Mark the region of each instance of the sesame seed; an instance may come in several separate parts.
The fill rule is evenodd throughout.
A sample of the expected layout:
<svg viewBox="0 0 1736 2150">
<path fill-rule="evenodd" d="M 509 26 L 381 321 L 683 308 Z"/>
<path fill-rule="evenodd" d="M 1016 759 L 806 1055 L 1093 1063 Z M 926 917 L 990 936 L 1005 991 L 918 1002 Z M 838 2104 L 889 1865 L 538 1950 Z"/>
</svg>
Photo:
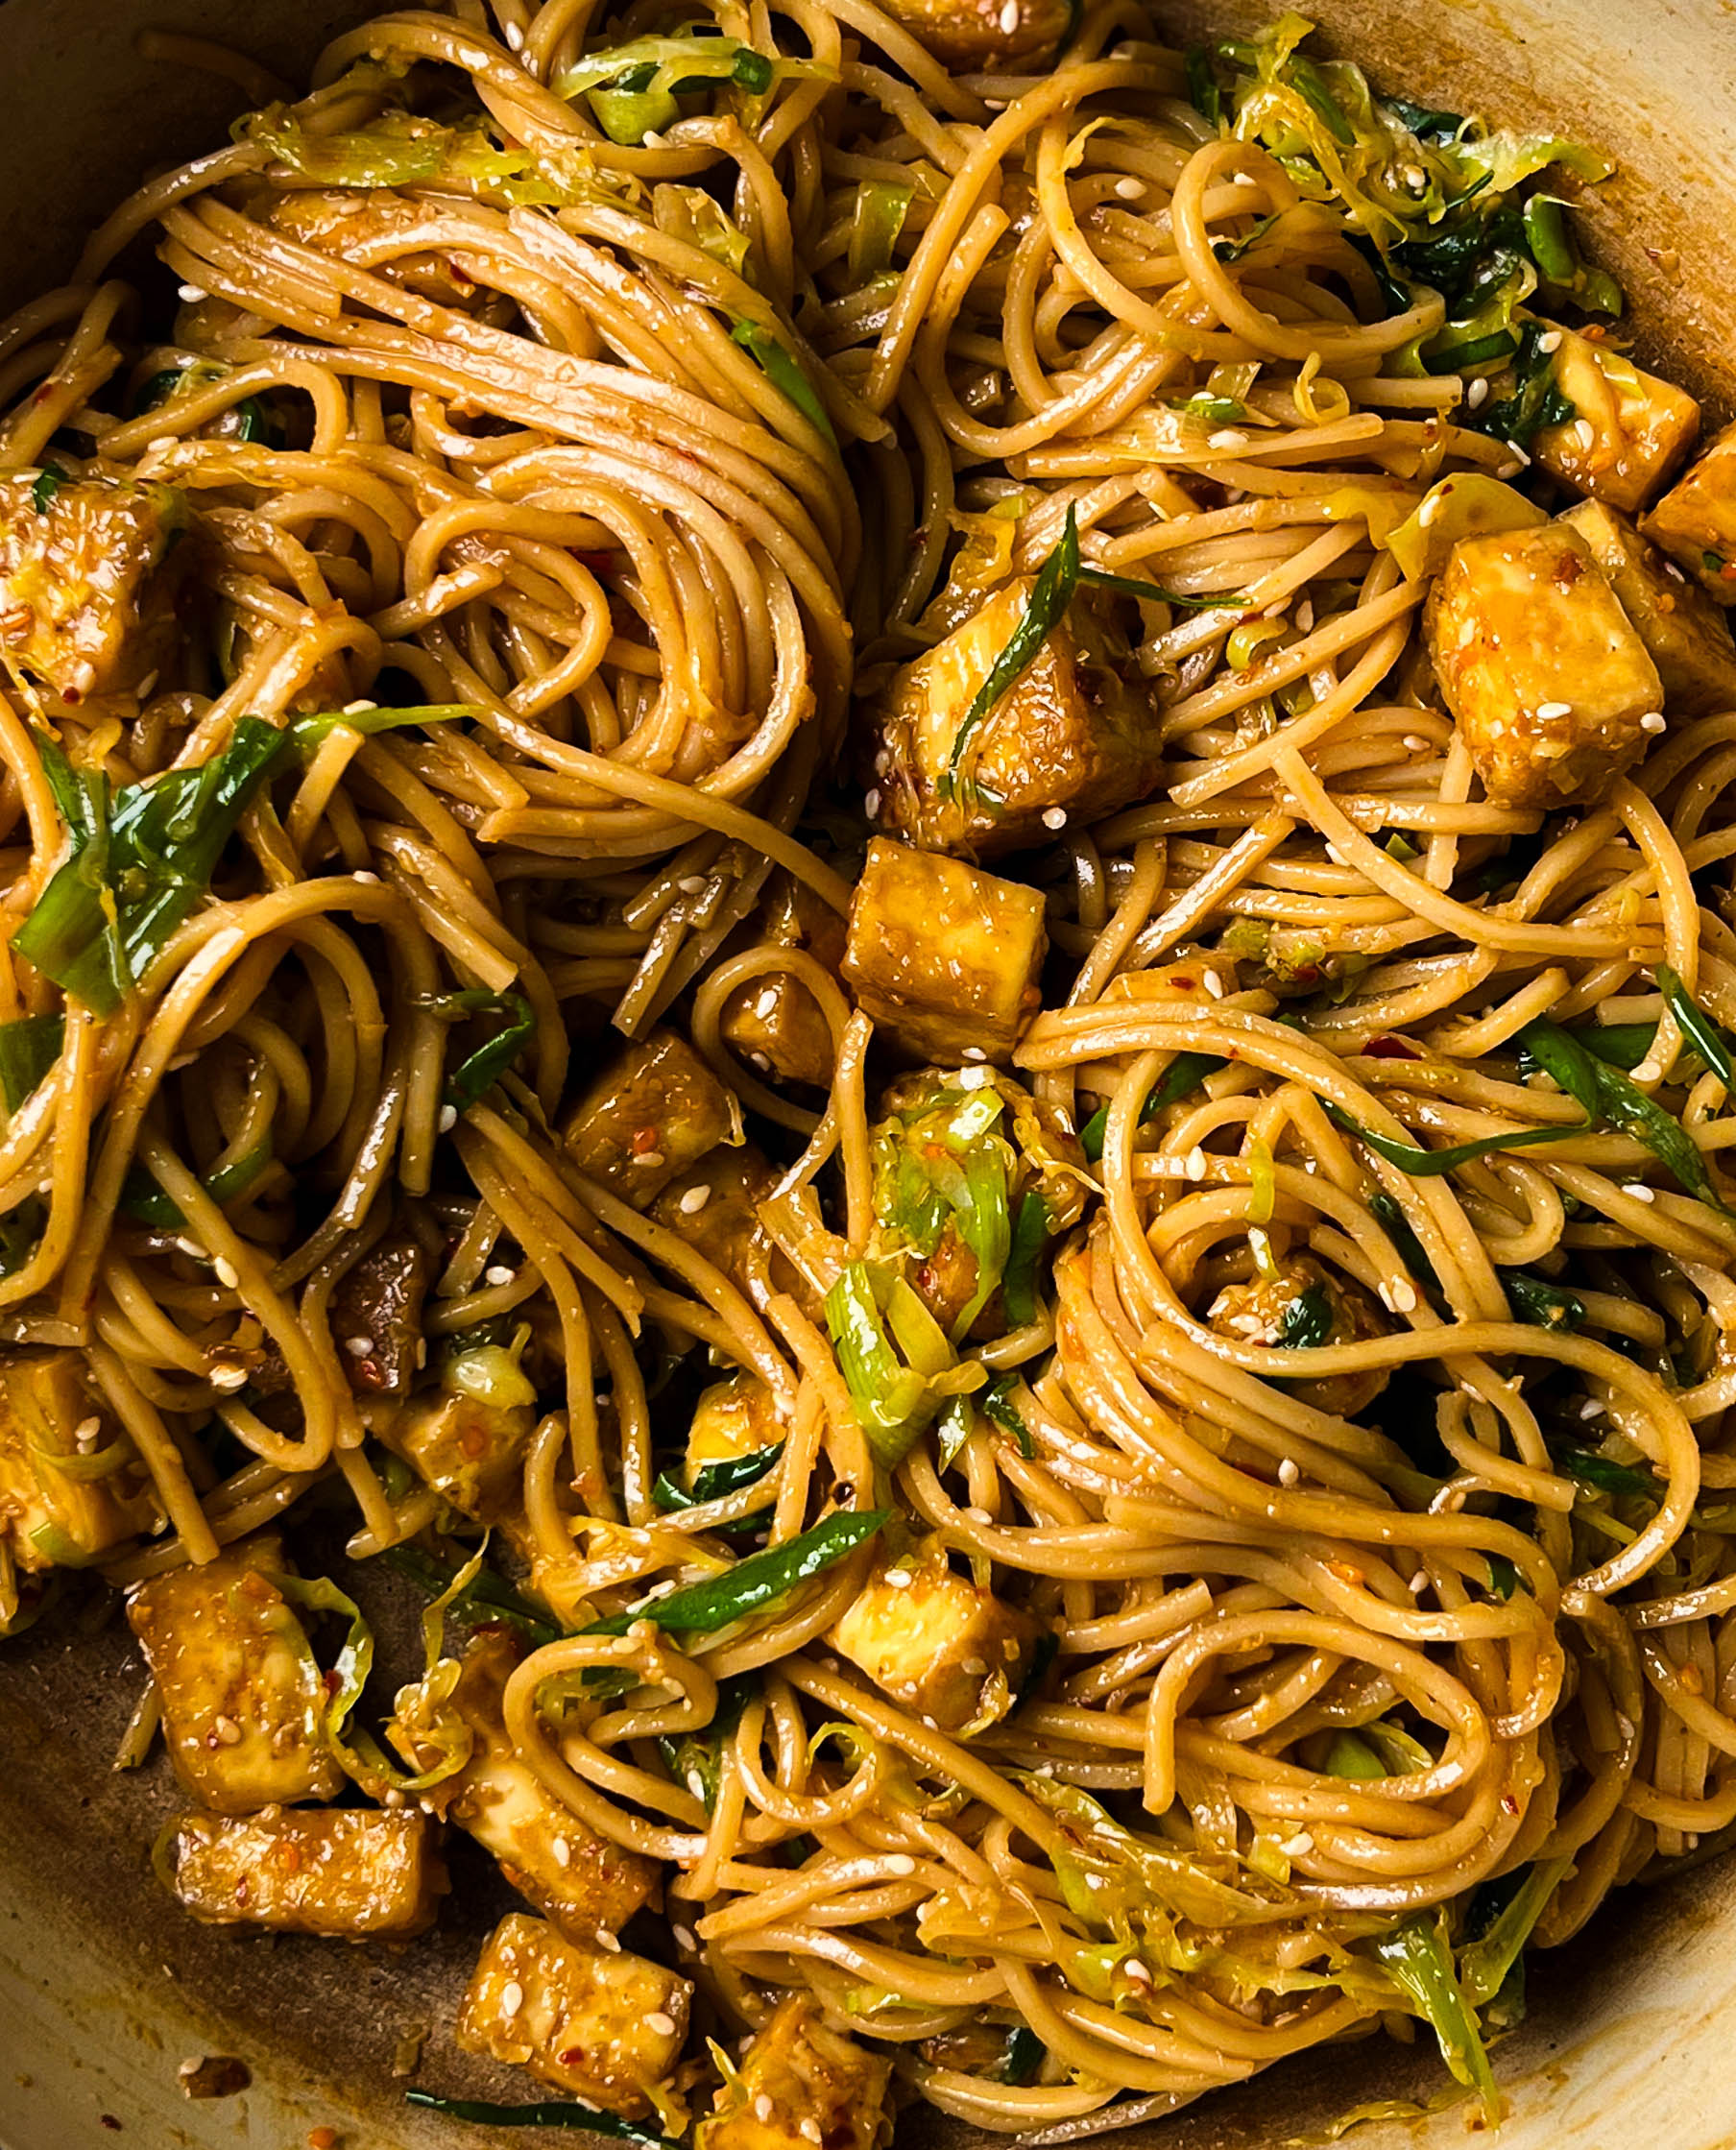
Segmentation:
<svg viewBox="0 0 1736 2150">
<path fill-rule="evenodd" d="M 1621 1191 L 1634 1200 L 1650 1204 L 1655 1200 L 1654 1191 L 1645 1184 L 1636 1182 L 1624 1185 Z"/>
<path fill-rule="evenodd" d="M 367 1358 L 374 1348 L 373 1340 L 366 1336 L 352 1336 L 344 1340 L 344 1348 L 349 1355 L 357 1359 Z"/>
<path fill-rule="evenodd" d="M 685 1191 L 679 1200 L 678 1208 L 684 1215 L 694 1215 L 704 1208 L 711 1197 L 711 1190 L 709 1185 L 698 1185 Z"/>
<path fill-rule="evenodd" d="M 1390 1288 L 1391 1304 L 1394 1312 L 1403 1314 L 1414 1311 L 1418 1302 L 1415 1288 L 1406 1279 L 1399 1279 Z"/>
<path fill-rule="evenodd" d="M 1302 1831 L 1280 1847 L 1282 1850 L 1288 1857 L 1299 1857 L 1314 1849 L 1314 1840 L 1308 1832 Z"/>
<path fill-rule="evenodd" d="M 1675 580 L 1685 585 L 1687 578 L 1683 570 L 1675 562 L 1665 561 L 1664 566 L 1666 574 Z"/>
<path fill-rule="evenodd" d="M 500 1999 L 501 2013 L 509 2018 L 518 2014 L 523 2003 L 524 1993 L 522 1985 L 516 1979 L 507 1982 L 502 1991 Z"/>
<path fill-rule="evenodd" d="M 1639 720 L 1641 730 L 1649 734 L 1657 735 L 1663 733 L 1667 727 L 1665 716 L 1660 712 L 1644 713 Z"/>
<path fill-rule="evenodd" d="M 1203 976 L 1203 984 L 1208 997 L 1217 1000 L 1223 999 L 1225 987 L 1222 978 L 1215 972 L 1206 972 Z"/>
<path fill-rule="evenodd" d="M 505 1265 L 492 1265 L 484 1270 L 485 1281 L 492 1286 L 509 1286 L 516 1280 L 517 1270 Z"/>
<path fill-rule="evenodd" d="M 449 1131 L 456 1123 L 458 1116 L 456 1108 L 450 1104 L 446 1104 L 442 1109 L 438 1117 L 437 1125 L 438 1131 L 442 1133 Z"/>
<path fill-rule="evenodd" d="M 239 1275 L 232 1264 L 223 1257 L 217 1257 L 212 1264 L 213 1272 L 219 1284 L 230 1290 L 237 1288 L 239 1283 Z"/>
<path fill-rule="evenodd" d="M 1469 408 L 1477 410 L 1486 399 L 1489 393 L 1489 383 L 1486 377 L 1479 376 L 1471 381 L 1466 392 L 1466 401 Z"/>
<path fill-rule="evenodd" d="M 663 2037 L 674 2037 L 677 2028 L 674 2018 L 665 2012 L 656 2011 L 649 2014 L 646 2019 L 648 2028 L 656 2035 Z"/>
<path fill-rule="evenodd" d="M 977 1046 L 972 1045 L 964 1048 L 963 1056 L 966 1060 L 974 1062 L 984 1062 L 987 1057 L 986 1050 Z"/>
<path fill-rule="evenodd" d="M 226 1747 L 238 1744 L 242 1737 L 241 1728 L 229 1716 L 219 1714 L 212 1719 L 212 1730 L 218 1742 Z"/>
<path fill-rule="evenodd" d="M 1407 750 L 1413 753 L 1427 751 L 1431 743 L 1424 736 L 1412 734 L 1403 737 L 1402 743 Z"/>
<path fill-rule="evenodd" d="M 965 1519 L 980 1526 L 990 1526 L 993 1519 L 987 1510 L 978 1507 L 969 1507 L 958 1511 Z"/>
<path fill-rule="evenodd" d="M 1146 190 L 1145 182 L 1130 176 L 1121 178 L 1117 182 L 1115 190 L 1118 196 L 1125 200 L 1137 200 L 1143 197 Z"/>
<path fill-rule="evenodd" d="M 1603 1414 L 1605 1407 L 1601 1399 L 1594 1397 L 1587 1399 L 1581 1407 L 1579 1413 L 1580 1421 L 1590 1421 Z"/>
<path fill-rule="evenodd" d="M 881 801 L 881 793 L 878 786 L 869 789 L 864 797 L 863 805 L 865 814 L 872 819 L 878 815 Z"/>
<path fill-rule="evenodd" d="M 615 1953 L 621 1953 L 621 1944 L 615 1936 L 604 1929 L 598 1928 L 595 1937 L 598 1946 L 606 1952 Z"/>
<path fill-rule="evenodd" d="M 1595 447 L 1597 438 L 1595 429 L 1591 422 L 1583 417 L 1577 421 L 1575 428 L 1576 437 L 1581 448 L 1588 452 Z"/>
<path fill-rule="evenodd" d="M 1433 495 L 1423 501 L 1417 512 L 1417 520 L 1419 527 L 1426 527 L 1434 521 L 1438 514 L 1443 503 L 1442 497 L 1437 495 Z"/>
<path fill-rule="evenodd" d="M 1055 806 L 1046 809 L 1041 817 L 1044 826 L 1052 832 L 1058 832 L 1067 825 L 1068 815 L 1065 809 Z"/>
<path fill-rule="evenodd" d="M 1294 623 L 1299 632 L 1306 633 L 1311 632 L 1315 623 L 1315 613 L 1313 599 L 1305 596 L 1295 609 Z"/>
<path fill-rule="evenodd" d="M 680 891 L 690 896 L 698 895 L 704 892 L 707 885 L 705 876 L 693 875 L 682 878 L 678 883 Z"/>
<path fill-rule="evenodd" d="M 248 1378 L 245 1368 L 239 1365 L 226 1365 L 212 1368 L 209 1377 L 212 1387 L 224 1392 L 237 1391 L 246 1386 Z"/>
<path fill-rule="evenodd" d="M 696 1937 L 690 1929 L 681 1923 L 672 1923 L 671 1934 L 678 1947 L 685 1952 L 693 1952 L 697 1946 Z"/>
<path fill-rule="evenodd" d="M 134 690 L 136 698 L 142 702 L 148 698 L 157 684 L 159 673 L 158 669 L 154 669 L 139 681 Z"/>
<path fill-rule="evenodd" d="M 1279 1484 L 1287 1488 L 1292 1487 L 1298 1483 L 1300 1475 L 1299 1467 L 1294 1460 L 1287 1457 L 1281 1460 L 1278 1468 Z"/>
<path fill-rule="evenodd" d="M 510 49 L 516 53 L 522 50 L 524 42 L 524 36 L 521 26 L 516 22 L 508 20 L 504 26 L 505 39 Z"/>
<path fill-rule="evenodd" d="M 775 986 L 768 985 L 760 995 L 753 1004 L 753 1014 L 760 1019 L 767 1019 L 775 1013 L 778 1005 L 778 994 Z"/>
<path fill-rule="evenodd" d="M 1561 330 L 1552 330 L 1538 339 L 1538 349 L 1543 353 L 1552 354 L 1559 349 L 1563 340 Z"/>
<path fill-rule="evenodd" d="M 887 1871 L 895 1876 L 903 1878 L 913 1876 L 916 1871 L 916 1862 L 909 1854 L 898 1853 L 890 1856 L 886 1861 Z"/>
<path fill-rule="evenodd" d="M 553 1840 L 551 1849 L 557 1864 L 564 1869 L 570 1865 L 571 1857 L 571 1849 L 568 1841 L 564 1837 L 558 1837 Z"/>
<path fill-rule="evenodd" d="M 1010 36 L 1016 33 L 1020 27 L 1021 13 L 1019 0 L 1005 0 L 998 17 L 1000 32 L 1004 36 Z"/>
<path fill-rule="evenodd" d="M 195 1260 L 202 1261 L 207 1259 L 206 1252 L 202 1244 L 188 1237 L 183 1236 L 176 1240 L 174 1244 L 178 1250 Z"/>
<path fill-rule="evenodd" d="M 755 2116 L 762 2125 L 770 2122 L 775 2110 L 773 2101 L 769 2094 L 762 2092 L 756 2096 L 754 2104 Z"/>
<path fill-rule="evenodd" d="M 102 1430 L 101 1418 L 93 1414 L 81 1421 L 74 1430 L 75 1444 L 78 1448 L 86 1452 L 95 1446 Z"/>
<path fill-rule="evenodd" d="M 638 1166 L 654 1169 L 663 1167 L 666 1161 L 665 1155 L 661 1150 L 651 1149 L 640 1153 L 632 1160 Z"/>
<path fill-rule="evenodd" d="M 359 699 L 344 706 L 341 713 L 345 715 L 368 713 L 376 710 L 379 706 L 375 701 L 369 699 Z"/>
<path fill-rule="evenodd" d="M 824 2138 L 820 2123 L 812 2117 L 803 2118 L 799 2125 L 799 2131 L 804 2139 L 817 2144 L 822 2143 Z"/>
<path fill-rule="evenodd" d="M 371 871 L 359 870 L 351 876 L 354 882 L 360 885 L 380 885 L 380 876 Z"/>
<path fill-rule="evenodd" d="M 147 444 L 147 452 L 160 452 L 171 448 L 177 445 L 175 435 L 166 434 L 152 439 Z"/>
<path fill-rule="evenodd" d="M 1186 1177 L 1193 1182 L 1202 1181 L 1206 1176 L 1208 1166 L 1206 1155 L 1202 1147 L 1196 1145 L 1189 1153 L 1185 1161 Z"/>
<path fill-rule="evenodd" d="M 1258 182 L 1252 174 L 1242 170 L 1237 170 L 1233 176 L 1234 183 L 1245 186 L 1256 186 Z"/>
<path fill-rule="evenodd" d="M 882 1579 L 887 1585 L 896 1589 L 904 1589 L 911 1584 L 913 1578 L 909 1571 L 894 1568 L 885 1571 Z"/>
<path fill-rule="evenodd" d="M 748 1054 L 749 1063 L 760 1073 L 766 1074 L 771 1072 L 771 1062 L 765 1053 L 756 1051 Z M 658 1162 L 663 1162 L 660 1156 Z"/>
<path fill-rule="evenodd" d="M 1571 704 L 1552 701 L 1538 705 L 1535 715 L 1541 720 L 1548 722 L 1570 716 L 1573 713 Z"/>
<path fill-rule="evenodd" d="M 1207 446 L 1215 450 L 1235 451 L 1246 448 L 1249 444 L 1246 436 L 1239 431 L 1227 428 L 1209 435 Z"/>
</svg>

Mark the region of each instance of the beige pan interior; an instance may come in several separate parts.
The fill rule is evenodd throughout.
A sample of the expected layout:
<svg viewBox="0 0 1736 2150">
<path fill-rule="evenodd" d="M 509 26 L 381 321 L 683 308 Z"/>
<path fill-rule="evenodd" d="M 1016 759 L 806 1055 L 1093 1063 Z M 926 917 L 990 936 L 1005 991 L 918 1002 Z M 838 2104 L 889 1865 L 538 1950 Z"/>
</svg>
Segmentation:
<svg viewBox="0 0 1736 2150">
<path fill-rule="evenodd" d="M 580 2138 L 474 2131 L 406 2109 L 389 2068 L 407 2030 L 429 2029 L 421 2081 L 511 2098 L 527 2094 L 459 2061 L 447 2033 L 451 2002 L 493 1904 L 473 1900 L 482 1869 L 457 1868 L 458 1892 L 437 1935 L 401 1950 L 238 1939 L 186 1923 L 151 1880 L 147 1849 L 173 1800 L 159 1770 L 120 1779 L 107 1769 L 139 1681 L 112 1621 L 96 1634 L 36 1633 L 0 1649 L 0 2149 L 301 2150 L 312 2127 L 335 2126 L 344 2150 L 416 2150 Z M 1423 101 L 1577 133 L 1621 160 L 1596 217 L 1603 248 L 1626 278 L 1648 347 L 1726 415 L 1736 401 L 1736 311 L 1729 233 L 1736 230 L 1736 8 L 1712 0 L 1319 0 L 1322 24 L 1382 80 Z M 1726 2150 L 1736 2139 L 1736 1873 L 1722 1864 L 1648 1896 L 1628 1892 L 1533 1982 L 1533 2017 L 1497 2058 L 1513 2107 L 1501 2150 Z M 326 35 L 373 10 L 325 0 L 0 0 L 0 301 L 8 307 L 62 277 L 86 230 L 149 170 L 221 142 L 238 103 L 229 85 L 141 60 L 133 45 L 141 27 L 176 28 L 226 38 L 298 79 Z M 1170 2150 L 1220 2150 L 1317 2140 L 1353 2104 L 1439 2090 L 1439 2062 L 1378 2040 L 1314 2053 L 1160 2126 L 1111 2139 Z M 212 2051 L 244 2057 L 253 2087 L 239 2097 L 193 2105 L 177 2087 L 181 2061 Z M 1466 2139 L 1463 2108 L 1423 2122 L 1381 2121 L 1357 2132 L 1359 2150 L 1431 2150 Z M 1225 3 L 1169 11 L 1177 41 L 1206 21 L 1244 29 L 1277 9 Z M 899 2145 L 1004 2141 L 929 2119 L 909 2121 Z"/>
</svg>

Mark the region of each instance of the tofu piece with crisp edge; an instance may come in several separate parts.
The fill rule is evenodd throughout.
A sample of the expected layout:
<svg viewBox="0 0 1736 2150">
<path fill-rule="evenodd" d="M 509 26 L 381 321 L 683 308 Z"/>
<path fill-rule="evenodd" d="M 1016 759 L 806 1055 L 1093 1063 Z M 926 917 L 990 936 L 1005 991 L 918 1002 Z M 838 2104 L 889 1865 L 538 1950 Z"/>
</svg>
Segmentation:
<svg viewBox="0 0 1736 2150">
<path fill-rule="evenodd" d="M 698 2122 L 694 2150 L 813 2150 L 816 2142 L 831 2150 L 875 2150 L 888 2130 L 889 2061 L 827 2025 L 815 2004 L 805 1995 L 791 1994 L 781 2002 L 763 2028 L 753 2036 L 735 2072 L 716 2091 L 713 2113 Z"/>
<path fill-rule="evenodd" d="M 0 1353 L 0 1529 L 18 1571 L 35 1574 L 56 1565 L 83 1565 L 150 1526 L 156 1512 L 142 1467 L 130 1440 L 86 1382 L 83 1353 L 68 1349 L 33 1349 Z"/>
<path fill-rule="evenodd" d="M 718 1023 L 723 1040 L 757 1071 L 811 1087 L 827 1088 L 832 1080 L 834 1053 L 831 1028 L 812 990 L 790 972 L 771 971 L 744 981 L 726 998 Z M 834 975 L 844 947 L 844 920 L 807 885 L 784 879 L 763 910 L 763 940 L 801 953 Z"/>
<path fill-rule="evenodd" d="M 832 1629 L 829 1640 L 890 1698 L 938 1728 L 954 1733 L 984 1728 L 1010 1710 L 1029 1664 L 1039 1630 L 1032 1618 L 951 1569 L 942 1551 L 909 1555 L 879 1570 Z"/>
<path fill-rule="evenodd" d="M 1095 604 L 1078 595 L 1012 685 L 967 736 L 964 729 L 977 695 L 1021 626 L 1036 579 L 1027 575 L 1002 585 L 943 640 L 897 672 L 876 705 L 871 718 L 876 817 L 882 832 L 924 849 L 985 858 L 1049 840 L 1072 819 L 1094 820 L 1141 797 L 1158 771 L 1158 750 L 1148 699 L 1122 679 Z M 952 763 L 964 734 L 960 765 Z"/>
<path fill-rule="evenodd" d="M 1723 610 L 1642 537 L 1629 519 L 1601 501 L 1589 499 L 1560 518 L 1584 539 L 1655 665 L 1664 688 L 1665 713 L 1695 716 L 1736 709 L 1736 643 Z"/>
<path fill-rule="evenodd" d="M 628 2119 L 652 2110 L 654 2090 L 671 2073 L 686 2037 L 692 1987 L 666 1969 L 628 1952 L 589 1951 L 576 1947 L 544 1921 L 515 1913 L 503 1920 L 485 1945 L 459 2011 L 456 2041 L 465 2050 L 526 2068 L 543 2083 Z"/>
<path fill-rule="evenodd" d="M 1558 522 L 1464 539 L 1454 547 L 1429 599 L 1425 629 L 1436 678 L 1489 799 L 1501 807 L 1524 809 L 1593 804 L 1643 753 L 1662 722 L 1663 688 L 1655 666 L 1579 530 Z"/>
<path fill-rule="evenodd" d="M 471 1394 L 442 1389 L 416 1394 L 401 1406 L 375 1410 L 372 1423 L 377 1437 L 414 1469 L 422 1481 L 467 1516 L 491 1526 L 516 1521 L 521 1513 L 524 1457 L 537 1420 L 533 1406 L 522 1404 L 500 1405 Z"/>
<path fill-rule="evenodd" d="M 363 1808 L 272 1809 L 240 1817 L 200 1810 L 181 1816 L 172 1851 L 174 1895 L 196 1920 L 211 1924 L 240 1924 L 350 1940 L 411 1938 L 430 1928 L 449 1880 L 437 1851 L 438 1824 L 421 1811 Z"/>
<path fill-rule="evenodd" d="M 1736 605 L 1736 423 L 1724 428 L 1642 521 L 1643 533 L 1675 560 L 1724 606 Z"/>
<path fill-rule="evenodd" d="M 1066 0 L 891 0 L 886 12 L 952 70 L 975 72 L 1005 69 L 1053 48 L 1065 34 L 1071 19 Z"/>
<path fill-rule="evenodd" d="M 1556 387 L 1575 404 L 1577 416 L 1565 423 L 1539 430 L 1531 445 L 1532 458 L 1556 478 L 1581 494 L 1631 514 L 1647 506 L 1687 454 L 1700 429 L 1700 409 L 1692 396 L 1644 370 L 1605 344 L 1566 329 L 1554 329 L 1560 339 L 1553 367 Z"/>
<path fill-rule="evenodd" d="M 751 1373 L 739 1372 L 703 1391 L 696 1403 L 687 1437 L 685 1476 L 689 1486 L 706 1466 L 734 1461 L 776 1446 L 784 1437 L 785 1430 L 779 1422 L 775 1399 L 767 1384 Z"/>
<path fill-rule="evenodd" d="M 667 1184 L 721 1144 L 738 1147 L 744 1139 L 739 1110 L 733 1097 L 691 1045 L 669 1030 L 659 1030 L 643 1041 L 632 1041 L 604 1075 L 588 1090 L 565 1121 L 561 1137 L 575 1165 L 637 1208 L 644 1209 Z"/>
<path fill-rule="evenodd" d="M 843 975 L 859 1006 L 908 1053 L 948 1067 L 977 1059 L 1007 1060 L 1039 1002 L 1038 975 L 1048 942 L 1042 894 L 943 855 L 917 852 L 884 838 L 874 838 L 852 902 Z"/>
<path fill-rule="evenodd" d="M 480 1630 L 466 1650 L 451 1703 L 475 1738 L 466 1766 L 430 1796 L 450 1821 L 463 1827 L 496 1859 L 506 1879 L 570 1939 L 584 1946 L 594 1945 L 599 1932 L 612 1936 L 650 1898 L 658 1878 L 654 1864 L 595 1832 L 551 1795 L 517 1752 L 504 1726 L 503 1692 L 521 1654 L 515 1639 L 500 1629 Z"/>
<path fill-rule="evenodd" d="M 165 1742 L 178 1778 L 204 1806 L 221 1815 L 247 1815 L 272 1805 L 332 1800 L 345 1780 L 321 1729 L 327 1691 L 305 1632 L 272 1575 L 287 1572 L 282 1549 L 275 1534 L 261 1534 L 231 1547 L 205 1566 L 182 1567 L 142 1582 L 130 1594 L 126 1612 L 158 1688 Z"/>
<path fill-rule="evenodd" d="M 129 688 L 164 662 L 175 632 L 169 575 L 161 570 L 187 524 L 182 495 L 161 484 L 69 479 L 46 471 L 38 474 L 0 478 L 0 648 L 21 668 L 73 706 L 97 695 Z"/>
</svg>

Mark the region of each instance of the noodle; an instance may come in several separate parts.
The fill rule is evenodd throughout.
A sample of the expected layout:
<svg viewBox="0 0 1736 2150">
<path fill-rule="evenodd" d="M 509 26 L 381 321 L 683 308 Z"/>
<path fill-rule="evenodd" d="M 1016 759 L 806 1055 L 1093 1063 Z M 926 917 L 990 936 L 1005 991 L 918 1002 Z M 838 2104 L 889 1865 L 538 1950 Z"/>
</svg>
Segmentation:
<svg viewBox="0 0 1736 2150">
<path fill-rule="evenodd" d="M 1138 2125 L 1306 2047 L 1415 2016 L 1496 2117 L 1485 2041 L 1523 2012 L 1522 1948 L 1566 1942 L 1614 1888 L 1694 1854 L 1736 1821 L 1736 941 L 1729 911 L 1736 684 L 1723 562 L 1681 499 L 1726 484 L 1720 442 L 1672 494 L 1697 414 L 1621 354 L 1614 283 L 1581 254 L 1542 174 L 1603 175 L 1593 155 L 1376 97 L 1355 66 L 1299 53 L 1296 25 L 1178 54 L 1133 1 L 952 19 L 927 0 L 467 5 L 384 14 L 333 43 L 296 103 L 254 61 L 165 35 L 157 58 L 224 74 L 256 105 L 228 148 L 149 184 L 93 236 L 72 282 L 0 326 L 0 830 L 8 879 L 0 1001 L 0 1615 L 9 1633 L 47 1612 L 63 1568 L 123 1590 L 151 1672 L 115 1766 L 137 1767 L 158 1730 L 200 1812 L 169 1824 L 157 1868 L 199 1918 L 408 1937 L 435 1916 L 442 1828 L 471 1829 L 540 1914 L 499 1927 L 462 2008 L 461 2043 L 698 2150 L 877 2142 L 909 2102 L 1037 2144 Z M 224 1897 L 201 1873 L 234 1830 L 296 1848 L 347 1816 L 414 1846 L 416 1902 L 331 1907 L 364 1870 Z M 424 1613 L 425 1677 L 380 1702 L 347 1562 Z M 310 1508 L 354 1509 L 345 1563 L 305 1579 L 290 1563 Z M 216 1702 L 186 1620 L 236 1636 Z"/>
</svg>

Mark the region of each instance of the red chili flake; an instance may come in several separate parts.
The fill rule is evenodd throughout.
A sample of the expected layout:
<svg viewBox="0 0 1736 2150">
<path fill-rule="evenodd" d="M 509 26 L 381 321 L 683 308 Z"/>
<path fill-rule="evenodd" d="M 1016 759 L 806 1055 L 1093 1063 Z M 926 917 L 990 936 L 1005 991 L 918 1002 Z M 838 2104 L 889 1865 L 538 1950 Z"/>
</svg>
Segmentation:
<svg viewBox="0 0 1736 2150">
<path fill-rule="evenodd" d="M 1171 984 L 1179 990 L 1188 991 L 1194 988 L 1195 981 L 1192 976 L 1177 974 L 1172 974 Z"/>
<path fill-rule="evenodd" d="M 1385 1034 L 1368 1042 L 1362 1050 L 1365 1055 L 1381 1059 L 1413 1061 L 1421 1060 L 1422 1056 L 1407 1039 L 1390 1034 Z"/>
<path fill-rule="evenodd" d="M 643 1156 L 658 1149 L 661 1142 L 660 1131 L 654 1126 L 646 1126 L 637 1130 L 631 1139 L 631 1151 L 636 1156 Z"/>
<path fill-rule="evenodd" d="M 1726 561 L 1721 566 L 1720 573 L 1722 578 L 1727 580 L 1736 580 L 1736 561 Z"/>
<path fill-rule="evenodd" d="M 341 1685 L 341 1677 L 337 1669 L 326 1670 L 323 1677 L 323 1682 L 327 1696 L 334 1694 Z"/>
<path fill-rule="evenodd" d="M 584 2065 L 588 2056 L 585 2048 L 575 2046 L 562 2050 L 557 2055 L 558 2065 L 566 2066 L 578 2066 Z"/>
</svg>

